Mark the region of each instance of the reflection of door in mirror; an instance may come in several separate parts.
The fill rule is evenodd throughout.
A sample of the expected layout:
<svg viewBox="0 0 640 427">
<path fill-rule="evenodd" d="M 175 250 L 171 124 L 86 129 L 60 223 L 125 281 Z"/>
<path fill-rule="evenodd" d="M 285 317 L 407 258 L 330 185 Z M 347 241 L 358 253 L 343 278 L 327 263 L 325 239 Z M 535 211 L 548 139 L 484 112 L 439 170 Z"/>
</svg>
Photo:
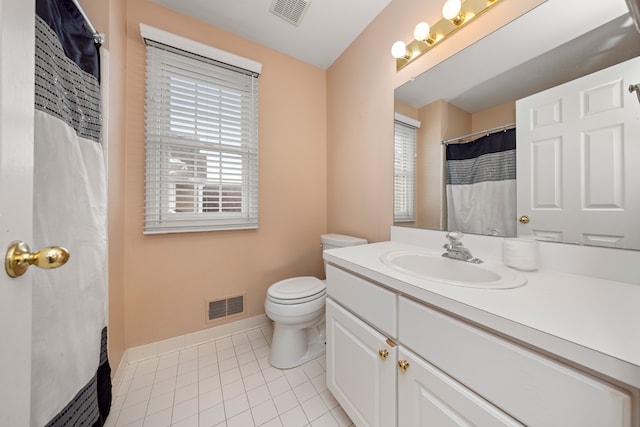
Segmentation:
<svg viewBox="0 0 640 427">
<path fill-rule="evenodd" d="M 640 170 L 633 160 L 640 158 L 640 106 L 634 93 L 628 93 L 627 88 L 640 81 L 640 58 L 636 58 L 517 101 L 518 177 L 518 216 L 525 215 L 531 220 L 526 224 L 518 223 L 518 235 L 533 235 L 538 239 L 623 248 L 640 249 Z"/>
</svg>

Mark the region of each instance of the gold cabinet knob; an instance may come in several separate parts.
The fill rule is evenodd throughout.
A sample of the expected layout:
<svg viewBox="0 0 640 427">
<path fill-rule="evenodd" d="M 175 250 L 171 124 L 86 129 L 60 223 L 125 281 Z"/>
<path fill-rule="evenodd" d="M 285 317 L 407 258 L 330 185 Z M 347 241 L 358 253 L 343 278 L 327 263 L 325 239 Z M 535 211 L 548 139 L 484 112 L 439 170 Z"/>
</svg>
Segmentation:
<svg viewBox="0 0 640 427">
<path fill-rule="evenodd" d="M 523 224 L 528 224 L 530 222 L 530 218 L 528 216 L 524 215 L 519 218 L 519 222 Z"/>
<path fill-rule="evenodd" d="M 26 243 L 19 241 L 15 241 L 8 247 L 5 258 L 5 269 L 8 275 L 13 278 L 18 277 L 24 274 L 30 265 L 34 265 L 40 268 L 51 269 L 59 267 L 65 264 L 68 260 L 70 255 L 68 250 L 62 247 L 54 246 L 46 247 L 32 253 L 29 247 Z"/>
<path fill-rule="evenodd" d="M 408 361 L 406 360 L 401 360 L 399 361 L 398 362 L 398 366 L 400 370 L 400 371 L 405 372 L 410 365 Z"/>
<path fill-rule="evenodd" d="M 381 359 L 384 360 L 386 359 L 389 353 L 388 350 L 384 349 L 382 349 L 378 351 L 378 353 Z"/>
</svg>

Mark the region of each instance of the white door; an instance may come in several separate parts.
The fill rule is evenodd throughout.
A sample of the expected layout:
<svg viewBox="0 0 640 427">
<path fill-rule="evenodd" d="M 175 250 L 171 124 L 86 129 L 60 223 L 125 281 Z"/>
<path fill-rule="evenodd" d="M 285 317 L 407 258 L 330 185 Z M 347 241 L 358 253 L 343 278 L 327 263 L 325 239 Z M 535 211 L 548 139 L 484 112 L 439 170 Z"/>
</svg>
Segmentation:
<svg viewBox="0 0 640 427">
<path fill-rule="evenodd" d="M 332 300 L 327 298 L 326 311 L 327 331 L 326 335 L 327 347 L 327 386 L 347 414 L 358 427 L 392 427 L 396 425 L 396 372 L 397 346 L 389 344 L 386 338 L 344 309 Z"/>
<path fill-rule="evenodd" d="M 0 249 L 3 253 L 13 240 L 22 240 L 30 244 L 32 233 L 34 78 L 34 31 L 35 1 L 0 0 Z M 28 273 L 18 278 L 12 279 L 8 277 L 3 268 L 0 272 L 0 425 L 22 427 L 30 424 L 31 320 L 31 279 Z"/>
<path fill-rule="evenodd" d="M 523 425 L 434 366 L 411 352 L 401 347 L 397 356 L 406 369 L 398 374 L 398 426 L 429 427 L 429 426 L 446 427 L 522 427 Z"/>
<path fill-rule="evenodd" d="M 520 100 L 516 104 L 517 126 L 517 216 L 529 216 L 529 223 L 518 222 L 518 236 L 534 235 L 538 239 L 604 246 L 640 249 L 640 228 L 636 225 L 640 214 L 640 201 L 636 195 L 640 192 L 640 168 L 631 161 L 640 157 L 640 106 L 636 94 L 628 91 L 629 85 L 640 83 L 640 58 L 636 58 Z"/>
</svg>

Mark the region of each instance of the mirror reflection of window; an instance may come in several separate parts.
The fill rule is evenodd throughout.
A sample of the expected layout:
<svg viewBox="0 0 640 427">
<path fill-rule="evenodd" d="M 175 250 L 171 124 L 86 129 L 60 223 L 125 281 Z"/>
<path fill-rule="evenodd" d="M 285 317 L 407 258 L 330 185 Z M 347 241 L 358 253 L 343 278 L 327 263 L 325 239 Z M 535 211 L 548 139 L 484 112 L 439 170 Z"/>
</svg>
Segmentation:
<svg viewBox="0 0 640 427">
<path fill-rule="evenodd" d="M 394 138 L 394 222 L 400 222 L 407 223 L 416 221 L 416 156 L 417 134 L 421 123 L 417 120 L 395 113 Z"/>
</svg>

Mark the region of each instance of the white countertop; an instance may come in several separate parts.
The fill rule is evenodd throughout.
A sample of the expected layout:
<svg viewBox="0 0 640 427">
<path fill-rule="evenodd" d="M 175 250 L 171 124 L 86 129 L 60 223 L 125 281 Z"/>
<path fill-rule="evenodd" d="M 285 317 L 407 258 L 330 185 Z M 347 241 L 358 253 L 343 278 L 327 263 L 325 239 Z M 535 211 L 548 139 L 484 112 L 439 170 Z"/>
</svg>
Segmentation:
<svg viewBox="0 0 640 427">
<path fill-rule="evenodd" d="M 392 241 L 359 246 L 324 251 L 324 259 L 335 265 L 366 277 L 403 294 L 436 306 L 453 314 L 524 342 L 640 389 L 640 285 L 546 270 L 519 273 L 527 277 L 527 285 L 518 288 L 493 290 L 463 287 L 438 283 L 418 278 L 392 269 L 379 261 L 382 254 L 398 250 L 425 250 L 421 247 Z"/>
</svg>

